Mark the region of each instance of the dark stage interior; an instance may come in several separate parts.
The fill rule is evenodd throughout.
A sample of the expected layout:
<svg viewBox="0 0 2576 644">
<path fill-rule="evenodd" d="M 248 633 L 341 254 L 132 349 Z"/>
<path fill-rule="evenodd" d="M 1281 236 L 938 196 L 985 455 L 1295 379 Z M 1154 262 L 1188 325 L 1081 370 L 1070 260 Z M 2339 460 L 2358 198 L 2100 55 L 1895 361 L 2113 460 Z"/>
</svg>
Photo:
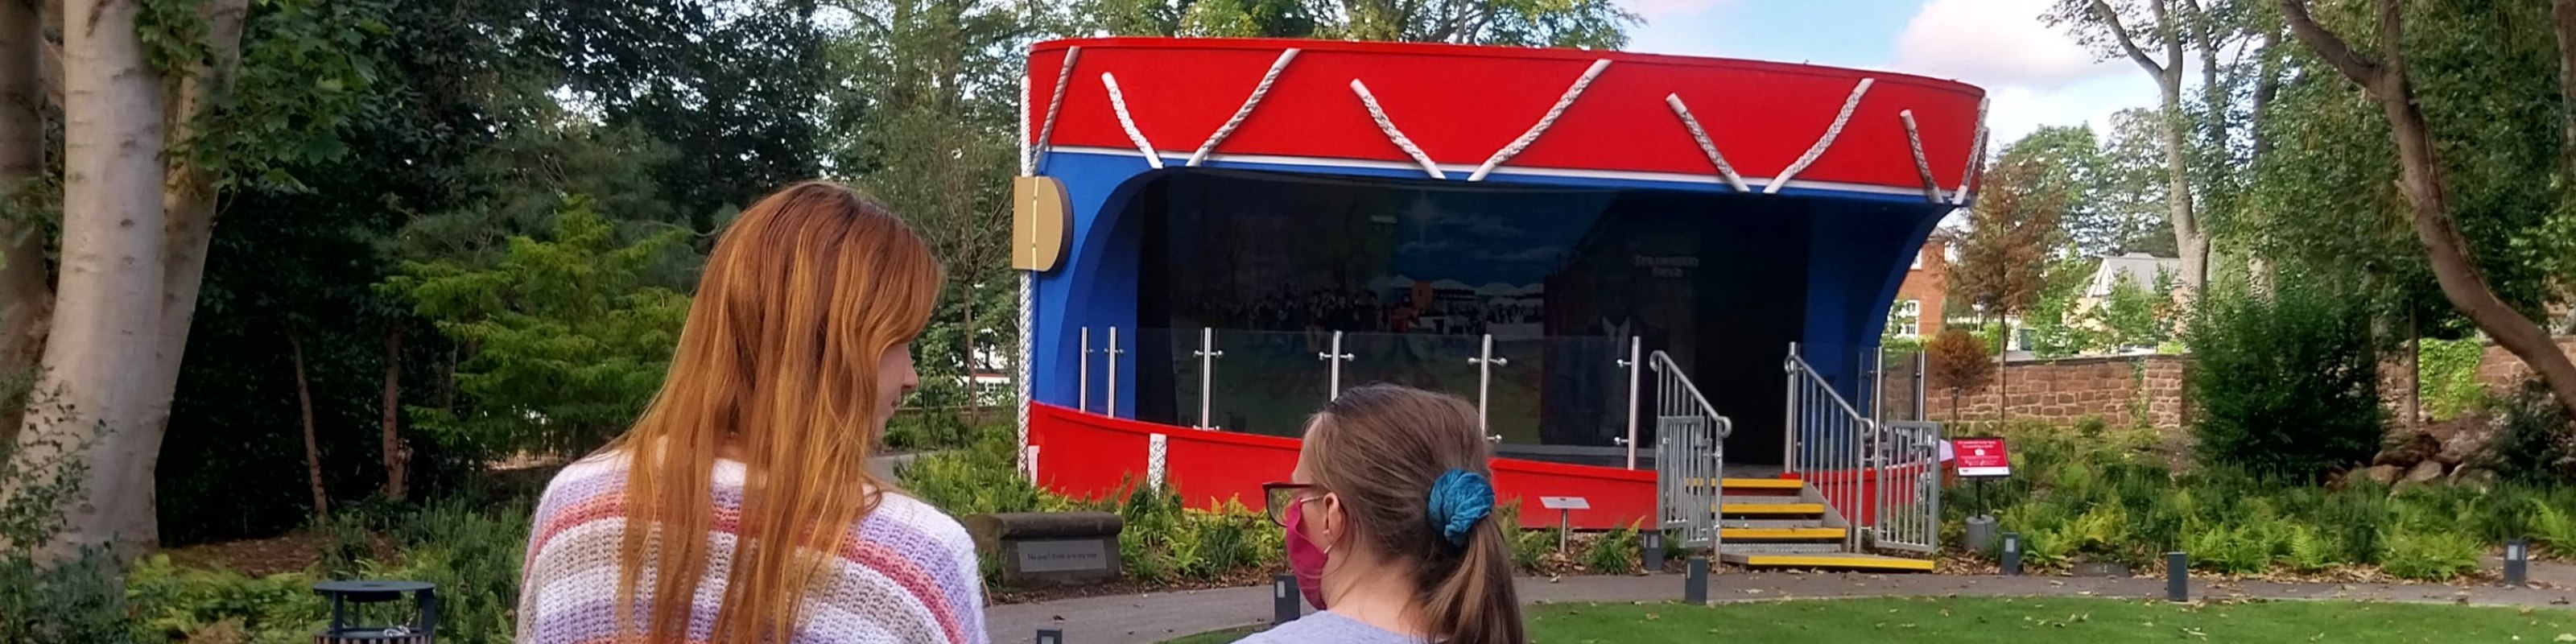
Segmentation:
<svg viewBox="0 0 2576 644">
<path fill-rule="evenodd" d="M 1505 455 L 1614 466 L 1625 449 L 1613 442 L 1627 431 L 1627 337 L 1637 337 L 1646 352 L 1667 351 L 1737 429 L 1727 443 L 1730 462 L 1777 462 L 1782 447 L 1783 355 L 1807 327 L 1811 199 L 1636 189 L 1577 189 L 1191 169 L 1156 176 L 1128 203 L 1142 252 L 1134 353 L 1137 419 L 1181 425 L 1200 424 L 1199 329 L 1216 329 L 1208 424 L 1231 430 L 1293 436 L 1325 396 L 1331 331 L 1343 331 L 1343 387 L 1383 381 L 1440 389 L 1475 402 L 1481 341 L 1490 334 L 1501 362 L 1492 366 L 1488 422 Z M 1654 401 L 1640 395 L 1639 436 L 1651 445 Z M 1639 382 L 1652 393 L 1650 371 Z"/>
</svg>

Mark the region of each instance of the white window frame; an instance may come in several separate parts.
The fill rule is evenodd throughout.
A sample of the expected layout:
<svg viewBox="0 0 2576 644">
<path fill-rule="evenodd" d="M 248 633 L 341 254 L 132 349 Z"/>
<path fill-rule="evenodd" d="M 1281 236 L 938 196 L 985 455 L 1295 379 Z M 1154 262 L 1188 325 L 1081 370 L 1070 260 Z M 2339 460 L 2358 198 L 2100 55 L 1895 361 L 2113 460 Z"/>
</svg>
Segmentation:
<svg viewBox="0 0 2576 644">
<path fill-rule="evenodd" d="M 1921 337 L 1921 303 L 1919 299 L 1900 299 L 1891 310 L 1891 321 L 1896 327 L 1895 337 L 1910 339 Z"/>
</svg>

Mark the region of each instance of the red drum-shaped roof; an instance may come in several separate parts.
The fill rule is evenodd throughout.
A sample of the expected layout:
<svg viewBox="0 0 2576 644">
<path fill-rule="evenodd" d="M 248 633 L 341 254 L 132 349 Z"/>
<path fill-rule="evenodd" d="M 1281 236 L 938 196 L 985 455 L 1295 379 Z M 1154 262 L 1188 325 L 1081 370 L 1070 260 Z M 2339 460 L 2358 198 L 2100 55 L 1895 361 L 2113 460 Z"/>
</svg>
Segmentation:
<svg viewBox="0 0 2576 644">
<path fill-rule="evenodd" d="M 1426 158 L 1445 178 L 1463 179 L 1489 172 L 1726 182 L 1718 158 L 1755 191 L 1793 173 L 1787 186 L 1913 194 L 1953 201 L 1980 150 L 1984 91 L 1965 84 L 1900 74 L 1768 62 L 1573 50 L 1314 40 L 1111 38 L 1038 43 L 1030 54 L 1026 109 L 1032 145 L 1060 152 L 1076 148 L 1141 155 L 1145 146 L 1158 151 L 1161 163 L 1267 161 L 1423 168 Z"/>
</svg>

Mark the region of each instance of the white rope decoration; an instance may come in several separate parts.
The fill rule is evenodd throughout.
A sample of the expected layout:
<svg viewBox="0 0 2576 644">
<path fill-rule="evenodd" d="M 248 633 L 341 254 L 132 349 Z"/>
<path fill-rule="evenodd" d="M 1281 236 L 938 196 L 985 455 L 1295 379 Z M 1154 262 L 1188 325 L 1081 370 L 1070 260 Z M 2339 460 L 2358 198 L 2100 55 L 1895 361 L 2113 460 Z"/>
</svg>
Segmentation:
<svg viewBox="0 0 2576 644">
<path fill-rule="evenodd" d="M 1667 94 L 1666 103 L 1682 122 L 1700 148 L 1715 167 L 1721 178 L 1737 192 L 1746 192 L 1750 191 L 1740 176 L 1716 148 L 1708 135 L 1677 94 Z"/>
<path fill-rule="evenodd" d="M 1504 161 L 1518 154 L 1537 139 L 1580 96 L 1594 79 L 1612 63 L 1607 59 L 1599 59 L 1592 63 L 1565 91 L 1558 100 L 1531 128 L 1487 159 L 1467 180 L 1471 182 L 1481 181 Z"/>
<path fill-rule="evenodd" d="M 1149 166 L 1155 169 L 1162 169 L 1164 165 L 1159 154 L 1137 127 L 1129 112 L 1121 91 L 1112 73 L 1104 72 L 1101 76 L 1117 118 L 1128 137 L 1143 155 Z"/>
<path fill-rule="evenodd" d="M 1916 120 L 1910 110 L 1901 110 L 1899 115 L 1907 135 L 1911 156 L 1917 168 L 1928 201 L 1938 204 L 1946 201 L 1943 191 L 1935 179 L 1929 166 L 1923 148 Z"/>
<path fill-rule="evenodd" d="M 1791 179 L 1821 156 L 1844 128 L 1862 98 L 1874 82 L 1873 78 L 1864 78 L 1858 82 L 1824 135 L 1807 151 L 1764 188 L 1764 194 L 1777 194 Z"/>
<path fill-rule="evenodd" d="M 1300 53 L 1299 49 L 1291 48 L 1285 50 L 1274 62 L 1238 110 L 1205 141 L 1192 155 L 1184 165 L 1197 168 L 1212 153 L 1222 140 L 1229 136 L 1248 116 L 1271 88 L 1277 78 L 1288 64 Z"/>
<path fill-rule="evenodd" d="M 1016 119 L 1018 126 L 1018 155 L 1016 159 L 1019 163 L 1019 176 L 1030 176 L 1033 172 L 1033 147 L 1030 140 L 1032 123 L 1026 111 L 1030 103 L 1030 88 L 1028 78 L 1023 73 L 1019 85 L 1020 110 Z"/>
<path fill-rule="evenodd" d="M 1033 333 L 1034 285 L 1034 271 L 1019 271 L 1018 351 L 1015 368 L 1018 378 L 1017 424 L 1018 445 L 1024 453 L 1030 446 L 1030 420 L 1032 393 L 1032 357 L 1034 353 Z M 1035 471 L 1033 462 L 1022 462 L 1022 466 L 1034 482 Z"/>
<path fill-rule="evenodd" d="M 1042 168 L 1045 155 L 1050 147 L 1051 135 L 1078 58 L 1082 48 L 1077 46 L 1068 48 L 1061 65 L 1035 146 L 1034 156 L 1029 162 L 1032 174 Z"/>
<path fill-rule="evenodd" d="M 1390 121 L 1373 95 L 1360 80 L 1354 79 L 1349 83 L 1352 89 L 1359 98 L 1377 126 L 1388 136 L 1391 141 L 1415 160 L 1432 179 L 1446 179 L 1445 174 L 1432 159 L 1410 140 Z"/>
<path fill-rule="evenodd" d="M 1952 196 L 1952 205 L 1964 205 L 1969 197 L 1972 181 L 1982 165 L 1984 149 L 1988 142 L 1989 132 L 1986 126 L 1986 119 L 1990 98 L 1980 100 L 1976 124 L 1976 129 L 1973 135 L 1968 159 L 1962 170 L 1962 176 L 1958 190 Z"/>
</svg>

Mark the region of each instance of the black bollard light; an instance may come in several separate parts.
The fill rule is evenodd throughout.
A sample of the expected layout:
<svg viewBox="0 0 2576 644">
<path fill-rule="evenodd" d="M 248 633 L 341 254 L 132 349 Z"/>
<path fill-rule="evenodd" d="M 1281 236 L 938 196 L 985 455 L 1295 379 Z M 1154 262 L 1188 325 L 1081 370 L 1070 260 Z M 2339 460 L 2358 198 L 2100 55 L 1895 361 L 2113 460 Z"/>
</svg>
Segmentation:
<svg viewBox="0 0 2576 644">
<path fill-rule="evenodd" d="M 1693 556 L 1688 559 L 1684 588 L 1684 599 L 1687 604 L 1706 604 L 1709 600 L 1708 589 L 1709 579 L 1709 562 L 1705 557 Z"/>
<path fill-rule="evenodd" d="M 2183 552 L 2170 552 L 2166 554 L 2167 572 L 2167 597 L 2169 601 L 2180 603 L 2189 601 L 2188 578 L 2188 555 Z"/>
<path fill-rule="evenodd" d="M 1650 574 L 1661 572 L 1664 564 L 1664 548 L 1663 544 L 1664 534 L 1659 530 L 1644 532 L 1640 541 L 1642 550 L 1641 557 L 1645 571 Z"/>
<path fill-rule="evenodd" d="M 1300 605 L 1302 596 L 1295 577 L 1288 574 L 1276 574 L 1273 579 L 1274 599 L 1274 610 L 1273 625 L 1282 624 L 1298 619 L 1303 614 Z"/>
<path fill-rule="evenodd" d="M 2503 564 L 2505 585 L 2519 587 L 2526 585 L 2528 554 L 2528 544 L 2527 539 L 2516 538 L 2507 543 Z"/>
<path fill-rule="evenodd" d="M 2022 556 L 2021 537 L 2018 533 L 2004 533 L 2001 550 L 2000 573 L 2006 576 L 2017 576 L 2022 573 L 2021 554 Z"/>
<path fill-rule="evenodd" d="M 1058 629 L 1037 629 L 1035 637 L 1035 644 L 1063 644 L 1062 630 Z"/>
</svg>

